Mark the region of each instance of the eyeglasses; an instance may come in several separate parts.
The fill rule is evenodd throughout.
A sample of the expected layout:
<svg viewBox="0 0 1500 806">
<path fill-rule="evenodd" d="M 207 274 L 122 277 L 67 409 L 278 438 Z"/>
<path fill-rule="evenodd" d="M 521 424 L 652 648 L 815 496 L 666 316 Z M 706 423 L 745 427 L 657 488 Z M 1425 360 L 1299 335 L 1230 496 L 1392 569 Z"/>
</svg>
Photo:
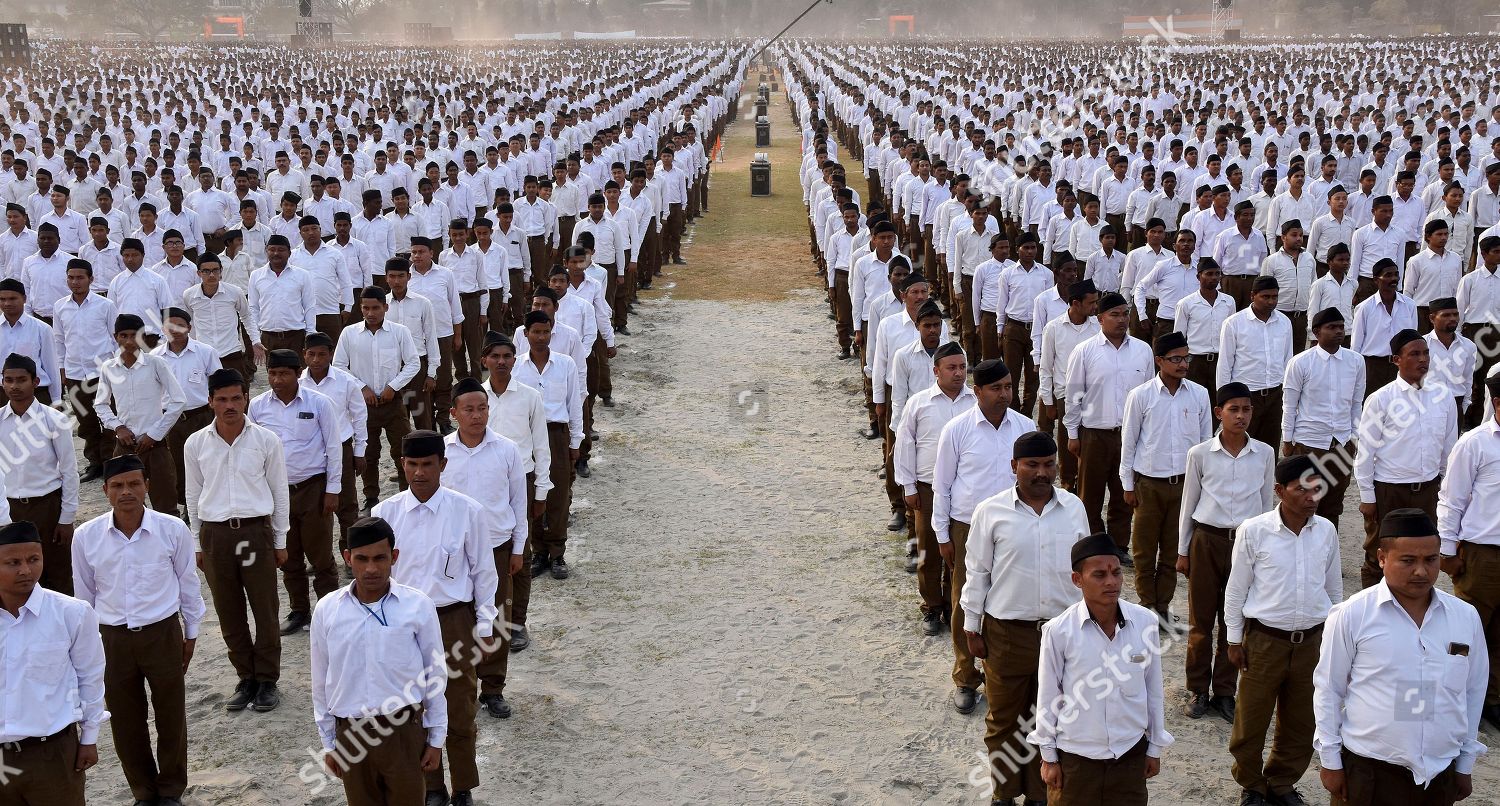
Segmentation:
<svg viewBox="0 0 1500 806">
<path fill-rule="evenodd" d="M 1161 356 L 1162 360 L 1175 365 L 1181 365 L 1189 363 L 1192 359 L 1191 354 L 1186 356 Z"/>
</svg>

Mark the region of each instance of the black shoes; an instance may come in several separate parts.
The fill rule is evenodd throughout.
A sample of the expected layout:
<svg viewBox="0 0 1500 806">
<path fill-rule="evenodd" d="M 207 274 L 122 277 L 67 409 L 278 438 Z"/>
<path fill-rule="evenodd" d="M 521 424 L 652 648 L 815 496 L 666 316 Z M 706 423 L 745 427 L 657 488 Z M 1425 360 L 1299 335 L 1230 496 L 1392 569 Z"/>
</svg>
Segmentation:
<svg viewBox="0 0 1500 806">
<path fill-rule="evenodd" d="M 244 710 L 255 699 L 259 689 L 259 683 L 251 679 L 245 679 L 238 682 L 234 695 L 225 703 L 226 711 L 237 712 Z"/>
<path fill-rule="evenodd" d="M 922 629 L 925 636 L 935 636 L 942 632 L 943 626 L 941 614 L 935 611 L 924 614 Z"/>
<path fill-rule="evenodd" d="M 570 574 L 570 568 L 563 557 L 559 557 L 552 560 L 550 564 L 550 572 L 552 577 L 557 580 L 563 580 L 568 578 Z"/>
<path fill-rule="evenodd" d="M 1120 558 L 1120 565 L 1126 568 L 1135 568 L 1135 560 L 1130 558 L 1130 553 L 1124 549 L 1117 549 L 1115 552 L 1115 556 Z"/>
<path fill-rule="evenodd" d="M 1248 790 L 1243 790 L 1238 801 L 1238 806 L 1266 806 L 1268 800 L 1258 791 Z"/>
<path fill-rule="evenodd" d="M 80 478 L 80 482 L 88 482 L 98 480 L 103 476 L 102 465 L 98 464 L 89 464 Z"/>
<path fill-rule="evenodd" d="M 498 694 L 492 695 L 481 695 L 480 700 L 481 706 L 492 718 L 505 719 L 510 717 L 512 712 L 511 708 L 502 695 Z"/>
<path fill-rule="evenodd" d="M 377 498 L 367 496 L 364 501 L 363 511 L 368 512 L 378 503 Z"/>
<path fill-rule="evenodd" d="M 173 797 L 162 797 L 156 802 L 156 806 L 182 806 L 182 802 L 179 798 Z"/>
<path fill-rule="evenodd" d="M 280 625 L 280 630 L 282 635 L 288 635 L 300 632 L 306 630 L 310 624 L 310 617 L 307 613 L 300 611 L 290 611 Z"/>
<path fill-rule="evenodd" d="M 1307 806 L 1307 803 L 1300 793 L 1293 789 L 1281 794 L 1273 793 L 1266 797 L 1266 802 L 1272 806 Z"/>
<path fill-rule="evenodd" d="M 616 405 L 612 398 L 613 397 L 604 397 L 601 402 L 604 407 L 610 408 L 614 408 Z"/>
<path fill-rule="evenodd" d="M 896 510 L 887 526 L 888 531 L 898 532 L 906 528 L 907 524 L 907 518 L 904 510 Z"/>
<path fill-rule="evenodd" d="M 687 261 L 680 257 L 674 257 L 671 262 L 674 265 L 686 265 Z"/>
<path fill-rule="evenodd" d="M 867 440 L 876 440 L 881 438 L 882 436 L 878 423 L 872 422 L 867 430 L 863 430 L 859 432 L 861 436 Z"/>
<path fill-rule="evenodd" d="M 1500 705 L 1487 705 L 1482 708 L 1481 716 L 1483 721 L 1488 721 L 1493 729 L 1500 731 Z"/>
<path fill-rule="evenodd" d="M 977 690 L 973 688 L 963 687 L 957 687 L 954 692 L 952 699 L 954 706 L 959 713 L 964 714 L 971 714 L 975 709 L 977 701 Z"/>
<path fill-rule="evenodd" d="M 1232 725 L 1235 717 L 1235 698 L 1232 696 L 1219 696 L 1211 699 L 1209 703 L 1210 708 Z"/>
<path fill-rule="evenodd" d="M 530 576 L 533 578 L 538 578 L 548 571 L 551 565 L 551 561 L 549 557 L 541 554 L 533 555 L 530 568 Z"/>
<path fill-rule="evenodd" d="M 846 348 L 841 350 L 836 359 L 842 361 L 851 359 L 853 357 L 851 351 Z"/>
<path fill-rule="evenodd" d="M 1205 693 L 1190 692 L 1188 700 L 1184 707 L 1184 712 L 1186 716 L 1192 719 L 1201 719 L 1208 711 L 1210 702 L 1209 696 Z"/>
<path fill-rule="evenodd" d="M 592 474 L 586 459 L 580 459 L 575 465 L 575 471 L 578 476 L 582 478 L 590 478 Z"/>
<path fill-rule="evenodd" d="M 626 326 L 622 325 L 621 327 L 615 329 L 615 332 L 620 335 L 625 335 L 627 336 L 632 335 Z"/>
<path fill-rule="evenodd" d="M 509 648 L 509 652 L 519 652 L 529 647 L 530 643 L 529 635 L 526 627 L 523 625 L 514 628 L 510 637 Z"/>
<path fill-rule="evenodd" d="M 444 791 L 427 791 L 424 806 L 448 806 L 449 802 L 448 794 Z"/>
<path fill-rule="evenodd" d="M 453 795 L 447 806 L 472 806 L 473 802 L 472 797 L 469 791 L 457 791 Z"/>
<path fill-rule="evenodd" d="M 274 682 L 261 682 L 251 707 L 258 712 L 268 712 L 275 709 L 280 703 L 281 699 Z"/>
</svg>

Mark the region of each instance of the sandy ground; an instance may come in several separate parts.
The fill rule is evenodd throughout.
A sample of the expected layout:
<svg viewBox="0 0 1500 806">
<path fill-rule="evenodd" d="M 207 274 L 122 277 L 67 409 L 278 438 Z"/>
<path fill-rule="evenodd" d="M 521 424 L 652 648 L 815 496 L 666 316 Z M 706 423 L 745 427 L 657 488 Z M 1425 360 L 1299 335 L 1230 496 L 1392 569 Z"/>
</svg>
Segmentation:
<svg viewBox="0 0 1500 806">
<path fill-rule="evenodd" d="M 949 706 L 950 638 L 920 636 L 915 581 L 903 571 L 904 540 L 887 532 L 877 447 L 854 434 L 863 421 L 858 369 L 834 359 L 833 330 L 798 229 L 769 249 L 737 233 L 758 230 L 766 214 L 801 222 L 794 166 L 778 165 L 777 192 L 746 220 L 751 128 L 744 121 L 731 130 L 707 218 L 684 253 L 693 265 L 672 268 L 638 307 L 614 368 L 617 409 L 600 408 L 594 476 L 577 487 L 569 555 L 576 571 L 569 581 L 537 580 L 531 612 L 532 647 L 511 661 L 511 720 L 480 719 L 480 803 L 613 804 L 967 804 L 987 802 L 981 764 L 983 711 L 964 717 Z M 283 704 L 274 713 L 227 714 L 221 706 L 235 683 L 211 608 L 189 677 L 190 804 L 343 804 L 342 789 L 312 773 L 316 734 L 311 715 L 306 635 L 283 641 Z M 1238 795 L 1229 773 L 1228 725 L 1213 718 L 1191 723 L 1176 708 L 1182 693 L 1182 650 L 1166 654 L 1169 729 L 1178 737 L 1151 789 L 1156 803 L 1233 803 Z M 90 803 L 130 803 L 106 728 L 100 744 L 103 764 L 89 776 Z M 765 277 L 790 278 L 798 290 L 751 302 L 722 301 L 716 289 L 757 287 Z M 1500 793 L 1500 762 L 1483 761 L 1474 782 L 1483 803 Z M 1346 589 L 1354 592 L 1357 537 L 1345 527 Z M 85 517 L 103 511 L 103 498 L 92 484 L 85 494 Z M 1326 803 L 1312 770 L 1302 784 L 1311 802 Z M 775 115 L 778 134 L 791 134 L 784 106 Z"/>
</svg>

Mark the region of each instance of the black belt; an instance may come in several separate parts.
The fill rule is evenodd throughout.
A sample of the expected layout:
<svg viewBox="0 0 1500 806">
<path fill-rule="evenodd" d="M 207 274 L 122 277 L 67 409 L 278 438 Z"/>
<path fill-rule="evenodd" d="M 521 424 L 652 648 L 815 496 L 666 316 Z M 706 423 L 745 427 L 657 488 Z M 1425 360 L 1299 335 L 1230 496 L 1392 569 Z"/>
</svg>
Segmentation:
<svg viewBox="0 0 1500 806">
<path fill-rule="evenodd" d="M 175 621 L 178 616 L 174 614 L 151 624 L 138 627 L 130 627 L 127 625 L 112 625 L 100 624 L 101 630 L 107 630 L 133 632 L 140 632 L 152 629 Z"/>
<path fill-rule="evenodd" d="M 472 601 L 461 601 L 442 606 L 436 607 L 436 612 L 440 615 L 445 615 L 459 610 L 464 608 L 468 608 L 472 609 L 474 605 Z"/>
<path fill-rule="evenodd" d="M 1101 433 L 1111 433 L 1118 434 L 1122 432 L 1122 427 L 1118 426 L 1107 428 L 1100 428 L 1084 426 L 1080 426 L 1080 432 L 1085 431 L 1091 431 Z"/>
<path fill-rule="evenodd" d="M 1279 393 L 1282 388 L 1279 384 L 1276 386 L 1269 387 L 1259 390 L 1252 390 L 1252 395 L 1264 397 L 1268 396 L 1274 392 Z"/>
<path fill-rule="evenodd" d="M 1314 638 L 1322 632 L 1324 624 L 1320 623 L 1310 628 L 1302 630 L 1287 631 L 1268 626 L 1252 618 L 1246 618 L 1245 623 L 1246 630 L 1255 631 L 1290 642 L 1295 645 L 1303 644 L 1308 638 Z"/>
<path fill-rule="evenodd" d="M 8 500 L 25 504 L 29 504 L 35 502 L 40 502 L 45 499 L 61 493 L 61 488 L 35 496 L 23 497 L 9 496 Z"/>
<path fill-rule="evenodd" d="M 1204 354 L 1192 354 L 1192 359 L 1202 359 L 1210 363 L 1216 362 L 1219 353 L 1206 353 Z"/>
<path fill-rule="evenodd" d="M 479 296 L 485 293 L 485 291 L 475 291 L 471 292 L 460 292 L 460 297 L 464 299 L 474 298 Z"/>
<path fill-rule="evenodd" d="M 1048 620 L 1026 620 L 994 619 L 1000 624 L 1013 627 L 1028 629 L 1042 630 Z"/>
<path fill-rule="evenodd" d="M 205 522 L 211 525 L 222 526 L 235 530 L 245 527 L 255 526 L 264 523 L 269 523 L 270 516 L 256 516 L 252 517 L 236 517 L 230 518 L 224 521 L 214 522 Z"/>
<path fill-rule="evenodd" d="M 1184 478 L 1184 474 L 1179 474 L 1167 477 L 1156 477 L 1137 472 L 1137 475 L 1139 479 L 1172 485 L 1180 485 Z"/>
<path fill-rule="evenodd" d="M 51 735 L 43 737 L 29 737 L 11 742 L 0 743 L 0 750 L 7 752 L 19 752 L 21 749 L 57 740 L 74 731 L 76 726 L 71 724 Z"/>
<path fill-rule="evenodd" d="M 320 481 L 326 484 L 326 479 L 327 475 L 326 472 L 313 475 L 299 482 L 293 483 L 289 483 L 289 489 L 295 490 L 299 488 L 310 484 L 315 481 Z"/>
<path fill-rule="evenodd" d="M 1235 535 L 1235 528 L 1231 527 L 1222 527 L 1205 524 L 1194 521 L 1195 528 L 1200 529 L 1209 534 L 1234 540 Z"/>
</svg>

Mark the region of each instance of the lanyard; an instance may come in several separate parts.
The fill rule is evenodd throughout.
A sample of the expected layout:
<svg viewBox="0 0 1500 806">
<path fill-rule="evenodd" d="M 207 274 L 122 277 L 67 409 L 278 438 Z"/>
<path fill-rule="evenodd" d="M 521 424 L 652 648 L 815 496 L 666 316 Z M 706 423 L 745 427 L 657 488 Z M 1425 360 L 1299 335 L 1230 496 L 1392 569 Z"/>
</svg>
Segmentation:
<svg viewBox="0 0 1500 806">
<path fill-rule="evenodd" d="M 384 595 L 378 603 L 380 608 L 378 613 L 363 602 L 358 602 L 369 614 L 379 622 L 382 627 L 388 627 L 388 622 L 384 612 L 384 603 L 389 594 Z"/>
</svg>

